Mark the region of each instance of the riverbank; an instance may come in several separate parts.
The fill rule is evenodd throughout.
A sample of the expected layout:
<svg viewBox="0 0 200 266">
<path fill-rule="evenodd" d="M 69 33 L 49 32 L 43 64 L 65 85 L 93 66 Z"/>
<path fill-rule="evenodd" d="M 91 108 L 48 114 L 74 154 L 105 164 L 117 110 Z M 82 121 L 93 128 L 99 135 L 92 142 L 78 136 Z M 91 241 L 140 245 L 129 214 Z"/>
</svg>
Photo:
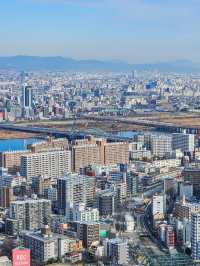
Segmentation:
<svg viewBox="0 0 200 266">
<path fill-rule="evenodd" d="M 1 130 L 0 131 L 0 140 L 18 139 L 24 139 L 33 138 L 37 138 L 41 136 L 41 134 L 31 133 L 21 132 L 17 131 Z"/>
</svg>

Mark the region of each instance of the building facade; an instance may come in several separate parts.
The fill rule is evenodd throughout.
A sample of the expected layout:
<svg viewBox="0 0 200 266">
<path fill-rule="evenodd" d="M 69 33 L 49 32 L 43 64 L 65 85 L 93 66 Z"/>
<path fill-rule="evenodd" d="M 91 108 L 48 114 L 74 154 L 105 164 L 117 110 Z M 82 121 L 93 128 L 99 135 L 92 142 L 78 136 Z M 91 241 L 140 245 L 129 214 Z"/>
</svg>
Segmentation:
<svg viewBox="0 0 200 266">
<path fill-rule="evenodd" d="M 200 260 L 200 212 L 192 213 L 191 222 L 191 244 L 192 258 L 195 260 Z"/>
<path fill-rule="evenodd" d="M 66 172 L 71 172 L 71 151 L 66 151 L 57 150 L 53 151 L 49 151 L 25 155 L 21 157 L 21 175 L 27 178 L 28 181 L 31 181 L 31 178 L 35 176 L 42 176 L 54 179 L 56 179 L 63 176 Z"/>
<path fill-rule="evenodd" d="M 6 230 L 8 234 L 12 234 L 15 235 L 20 233 L 21 231 L 26 230 L 37 230 L 41 228 L 45 225 L 50 223 L 51 209 L 51 202 L 50 200 L 42 199 L 25 199 L 27 200 L 19 201 L 14 201 L 10 203 L 10 209 L 9 218 L 7 218 L 6 223 Z"/>
<path fill-rule="evenodd" d="M 173 150 L 179 149 L 183 152 L 193 152 L 194 150 L 195 144 L 194 135 L 192 134 L 177 133 L 173 133 L 172 136 L 172 144 Z"/>
<path fill-rule="evenodd" d="M 71 210 L 76 207 L 79 206 L 80 203 L 84 203 L 86 207 L 91 207 L 91 205 L 93 205 L 95 198 L 95 178 L 74 173 L 70 173 L 63 177 L 64 178 L 59 178 L 57 182 L 58 198 L 59 213 L 63 215 L 66 215 L 70 220 L 72 214 Z"/>
</svg>

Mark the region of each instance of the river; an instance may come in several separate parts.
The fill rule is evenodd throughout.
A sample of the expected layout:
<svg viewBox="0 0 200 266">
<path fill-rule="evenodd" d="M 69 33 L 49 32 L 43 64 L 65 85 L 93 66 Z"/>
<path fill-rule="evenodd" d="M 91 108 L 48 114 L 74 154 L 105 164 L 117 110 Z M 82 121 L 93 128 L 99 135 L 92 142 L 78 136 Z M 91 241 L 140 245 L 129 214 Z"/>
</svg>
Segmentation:
<svg viewBox="0 0 200 266">
<path fill-rule="evenodd" d="M 4 140 L 0 140 L 0 152 L 7 151 L 8 151 L 25 150 L 28 143 L 29 144 L 37 142 L 42 141 L 42 139 L 32 138 L 28 138 L 26 139 L 12 139 Z"/>
</svg>

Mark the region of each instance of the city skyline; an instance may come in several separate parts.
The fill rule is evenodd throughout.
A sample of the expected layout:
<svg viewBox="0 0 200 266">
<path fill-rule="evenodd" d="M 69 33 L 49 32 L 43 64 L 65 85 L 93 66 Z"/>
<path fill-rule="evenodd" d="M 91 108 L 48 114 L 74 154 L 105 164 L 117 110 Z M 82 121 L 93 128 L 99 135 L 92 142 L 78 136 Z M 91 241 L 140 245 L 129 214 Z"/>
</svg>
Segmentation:
<svg viewBox="0 0 200 266">
<path fill-rule="evenodd" d="M 0 266 L 79 265 L 118 265 L 163 266 L 167 265 L 194 266 L 200 263 L 200 57 L 199 53 L 200 41 L 199 29 L 200 19 L 200 0 L 9 0 L 0 2 L 0 208 L 1 220 Z"/>
<path fill-rule="evenodd" d="M 195 62 L 199 62 L 198 49 L 200 42 L 198 31 L 199 20 L 198 11 L 200 7 L 200 2 L 195 0 L 189 1 L 168 1 L 165 3 L 157 0 L 149 1 L 129 0 L 124 1 L 118 0 L 91 1 L 49 0 L 15 0 L 1 3 L 0 22 L 3 27 L 0 28 L 2 39 L 0 46 L 0 56 L 23 55 L 60 56 L 78 59 L 119 60 L 126 61 L 130 63 L 151 63 L 163 61 L 187 59 L 191 60 Z"/>
</svg>

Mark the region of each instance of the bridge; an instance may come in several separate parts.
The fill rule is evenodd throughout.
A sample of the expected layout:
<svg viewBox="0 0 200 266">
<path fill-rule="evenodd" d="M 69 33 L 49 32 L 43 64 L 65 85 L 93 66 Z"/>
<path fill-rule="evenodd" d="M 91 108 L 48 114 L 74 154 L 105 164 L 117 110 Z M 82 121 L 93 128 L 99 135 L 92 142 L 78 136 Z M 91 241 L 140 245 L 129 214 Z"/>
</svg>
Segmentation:
<svg viewBox="0 0 200 266">
<path fill-rule="evenodd" d="M 4 123 L 0 123 L 0 130 L 4 130 L 17 131 L 31 133 L 36 133 L 53 136 L 58 137 L 62 137 L 66 138 L 70 140 L 77 139 L 83 139 L 89 135 L 93 135 L 98 138 L 105 138 L 110 141 L 126 141 L 131 140 L 131 138 L 119 136 L 109 133 L 107 133 L 103 131 L 92 129 L 94 130 L 77 131 L 79 130 L 69 131 L 63 131 L 55 129 L 49 128 L 30 126 L 23 126 L 10 124 Z"/>
<path fill-rule="evenodd" d="M 130 124 L 135 125 L 153 128 L 157 130 L 157 131 L 161 131 L 173 133 L 181 133 L 183 132 L 193 134 L 197 134 L 200 130 L 200 126 L 187 126 L 177 125 L 173 123 L 172 123 L 153 121 L 137 118 L 118 117 L 110 116 L 83 116 L 82 118 L 88 119 L 89 120 L 105 122 L 120 123 Z"/>
<path fill-rule="evenodd" d="M 30 133 L 39 133 L 59 137 L 65 137 L 69 139 L 69 140 L 73 139 L 84 138 L 89 135 L 93 135 L 97 137 L 102 137 L 106 138 L 111 141 L 126 141 L 132 138 L 126 137 L 118 136 L 114 134 L 105 132 L 101 130 L 97 129 L 78 130 L 64 131 L 53 128 L 48 128 L 32 126 L 28 125 L 24 126 L 13 124 L 4 123 L 0 123 L 0 130 L 5 130 L 18 131 Z M 193 134 L 198 134 L 200 131 L 200 126 L 182 126 L 171 123 L 152 121 L 136 118 L 117 117 L 109 116 L 83 116 L 75 119 L 77 120 L 82 119 L 86 120 L 99 121 L 107 123 L 124 123 L 128 125 L 132 124 L 140 126 L 144 126 L 146 127 L 153 128 L 158 131 L 171 132 L 171 133 L 176 132 L 181 133 L 183 132 Z"/>
</svg>

